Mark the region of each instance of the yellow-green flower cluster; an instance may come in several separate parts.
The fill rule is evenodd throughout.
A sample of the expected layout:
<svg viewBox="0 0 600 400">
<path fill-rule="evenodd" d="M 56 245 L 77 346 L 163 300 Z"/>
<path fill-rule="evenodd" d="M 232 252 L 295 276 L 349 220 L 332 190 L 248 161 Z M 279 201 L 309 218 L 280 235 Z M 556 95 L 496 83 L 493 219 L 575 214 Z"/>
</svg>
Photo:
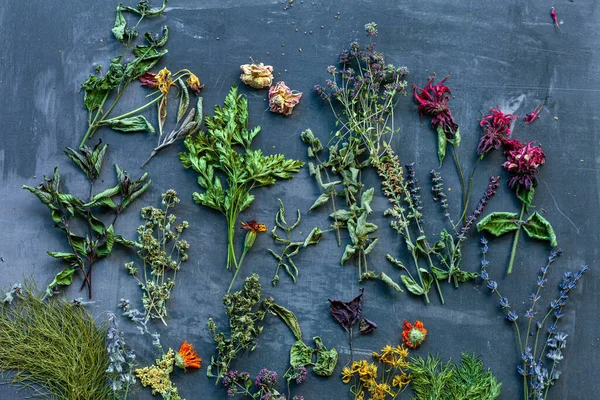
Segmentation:
<svg viewBox="0 0 600 400">
<path fill-rule="evenodd" d="M 173 350 L 169 349 L 167 353 L 163 355 L 161 359 L 156 359 L 156 364 L 149 367 L 140 368 L 135 370 L 135 374 L 140 380 L 144 387 L 150 386 L 153 394 L 160 394 L 163 398 L 173 400 L 185 400 L 180 397 L 177 389 L 171 381 L 170 374 L 173 370 L 173 366 L 175 362 L 175 355 Z"/>
<path fill-rule="evenodd" d="M 352 379 L 353 385 L 350 390 L 353 395 L 355 400 L 383 400 L 396 398 L 407 386 L 410 382 L 410 375 L 403 370 L 410 364 L 407 360 L 408 354 L 408 350 L 403 346 L 392 347 L 387 344 L 379 353 L 373 352 L 373 357 L 378 361 L 369 363 L 365 360 L 356 361 L 352 363 L 351 367 L 345 367 L 342 372 L 342 381 L 347 385 Z"/>
</svg>

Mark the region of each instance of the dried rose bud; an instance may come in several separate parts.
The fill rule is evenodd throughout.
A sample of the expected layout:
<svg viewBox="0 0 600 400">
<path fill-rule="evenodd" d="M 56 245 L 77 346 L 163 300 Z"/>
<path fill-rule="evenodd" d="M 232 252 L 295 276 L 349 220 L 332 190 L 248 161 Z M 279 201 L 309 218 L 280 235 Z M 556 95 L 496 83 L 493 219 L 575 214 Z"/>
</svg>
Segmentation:
<svg viewBox="0 0 600 400">
<path fill-rule="evenodd" d="M 299 101 L 302 95 L 302 92 L 295 92 L 288 88 L 283 81 L 282 81 L 269 89 L 269 101 L 270 111 L 286 115 L 290 115 L 294 107 Z"/>
<path fill-rule="evenodd" d="M 246 64 L 239 66 L 243 72 L 240 76 L 240 78 L 243 82 L 245 84 L 257 89 L 260 89 L 268 87 L 272 84 L 273 80 L 273 67 L 269 65 L 266 66 L 262 63 L 254 63 L 250 64 Z"/>
</svg>

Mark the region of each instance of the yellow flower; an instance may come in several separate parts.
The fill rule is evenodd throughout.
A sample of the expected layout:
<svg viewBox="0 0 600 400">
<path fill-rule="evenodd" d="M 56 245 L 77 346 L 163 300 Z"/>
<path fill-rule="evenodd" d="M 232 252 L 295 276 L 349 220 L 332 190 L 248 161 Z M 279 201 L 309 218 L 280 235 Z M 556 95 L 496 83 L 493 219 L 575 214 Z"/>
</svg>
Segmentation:
<svg viewBox="0 0 600 400">
<path fill-rule="evenodd" d="M 353 374 L 352 370 L 346 367 L 344 367 L 342 371 L 342 380 L 345 384 L 349 383 L 350 379 L 352 378 Z"/>
<path fill-rule="evenodd" d="M 243 72 L 240 78 L 245 84 L 258 89 L 268 87 L 272 84 L 273 80 L 273 67 L 269 65 L 266 66 L 262 63 L 258 64 L 253 62 L 252 64 L 247 64 L 239 66 Z"/>
<path fill-rule="evenodd" d="M 202 88 L 203 89 L 204 85 L 200 83 L 198 77 L 194 74 L 190 72 L 189 74 L 190 74 L 186 81 L 187 84 L 191 91 L 192 90 L 197 96 L 200 92 Z"/>
<path fill-rule="evenodd" d="M 170 88 L 173 84 L 173 82 L 171 76 L 171 72 L 165 67 L 155 76 L 157 84 L 158 89 L 164 94 L 168 94 Z"/>
</svg>

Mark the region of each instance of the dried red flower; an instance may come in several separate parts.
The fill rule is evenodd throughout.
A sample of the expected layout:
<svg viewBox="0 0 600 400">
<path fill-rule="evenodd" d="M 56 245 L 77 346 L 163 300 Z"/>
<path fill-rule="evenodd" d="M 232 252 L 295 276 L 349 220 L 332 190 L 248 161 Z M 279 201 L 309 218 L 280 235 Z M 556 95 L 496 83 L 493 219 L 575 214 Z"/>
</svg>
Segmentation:
<svg viewBox="0 0 600 400">
<path fill-rule="evenodd" d="M 152 86 L 156 87 L 158 84 L 156 77 L 156 74 L 148 71 L 139 77 L 140 83 L 141 81 L 142 86 Z"/>
<path fill-rule="evenodd" d="M 409 347 L 414 349 L 420 346 L 426 339 L 427 331 L 424 327 L 424 325 L 420 320 L 416 320 L 413 326 L 409 321 L 405 320 L 402 325 L 404 329 L 402 333 L 402 341 Z"/>
<path fill-rule="evenodd" d="M 499 149 L 509 137 L 511 133 L 511 122 L 518 118 L 515 114 L 506 114 L 497 109 L 491 108 L 490 110 L 490 114 L 484 115 L 480 122 L 480 126 L 484 128 L 484 134 L 481 139 L 477 150 L 480 155 L 483 155 L 493 149 Z"/>
<path fill-rule="evenodd" d="M 537 105 L 536 107 L 532 113 L 527 114 L 524 118 L 525 124 L 527 125 L 531 123 L 538 118 L 540 113 L 544 106 L 543 102 L 542 104 Z"/>
<path fill-rule="evenodd" d="M 259 223 L 255 220 L 245 222 L 241 222 L 241 227 L 246 230 L 251 231 L 255 233 L 262 232 L 266 232 L 268 231 L 267 227 L 263 224 Z"/>
<path fill-rule="evenodd" d="M 201 360 L 198 354 L 190 343 L 183 341 L 178 352 L 175 356 L 175 364 L 179 367 L 185 370 L 187 368 L 193 368 L 197 369 L 201 368 Z"/>
<path fill-rule="evenodd" d="M 509 142 L 510 148 L 505 153 L 507 160 L 502 166 L 512 175 L 508 182 L 508 187 L 519 195 L 520 190 L 523 189 L 528 191 L 537 185 L 537 180 L 536 176 L 539 171 L 539 166 L 545 163 L 545 155 L 540 144 L 535 142 L 530 142 L 526 144 L 522 144 L 515 140 Z"/>
<path fill-rule="evenodd" d="M 413 85 L 415 99 L 418 103 L 421 116 L 426 115 L 432 116 L 431 124 L 433 128 L 437 130 L 438 126 L 441 126 L 446 136 L 449 140 L 453 140 L 459 127 L 455 122 L 448 105 L 450 97 L 446 94 L 451 94 L 450 88 L 443 83 L 451 76 L 447 76 L 438 83 L 434 85 L 435 73 L 429 79 L 425 87 L 421 88 Z"/>
<path fill-rule="evenodd" d="M 291 114 L 295 106 L 300 100 L 303 93 L 291 90 L 283 81 L 269 88 L 269 101 L 270 111 L 282 114 L 286 116 Z"/>
</svg>

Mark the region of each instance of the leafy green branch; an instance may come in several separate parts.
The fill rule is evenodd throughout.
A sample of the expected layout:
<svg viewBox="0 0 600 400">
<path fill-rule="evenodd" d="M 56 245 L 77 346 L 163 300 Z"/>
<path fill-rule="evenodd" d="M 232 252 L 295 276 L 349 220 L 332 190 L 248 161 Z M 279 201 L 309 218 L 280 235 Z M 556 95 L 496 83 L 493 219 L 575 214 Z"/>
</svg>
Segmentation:
<svg viewBox="0 0 600 400">
<path fill-rule="evenodd" d="M 192 169 L 198 174 L 198 184 L 205 191 L 193 194 L 194 202 L 221 212 L 226 218 L 228 233 L 228 248 L 227 265 L 229 269 L 238 267 L 234 244 L 235 232 L 239 214 L 252 204 L 255 197 L 251 193 L 254 189 L 275 184 L 277 180 L 290 179 L 303 166 L 303 162 L 285 158 L 283 154 L 264 155 L 261 150 L 253 150 L 250 145 L 260 131 L 260 126 L 248 130 L 248 102 L 238 91 L 237 87 L 233 86 L 225 99 L 223 107 L 215 106 L 214 116 L 208 116 L 205 121 L 207 132 L 201 131 L 185 139 L 186 152 L 180 153 L 181 162 L 185 168 Z"/>
<path fill-rule="evenodd" d="M 55 168 L 52 178 L 44 177 L 44 182 L 35 187 L 23 185 L 24 188 L 36 195 L 41 202 L 49 208 L 54 225 L 65 233 L 71 252 L 47 252 L 50 256 L 65 261 L 69 266 L 57 274 L 46 290 L 46 295 L 52 296 L 60 286 L 67 286 L 71 284 L 75 273 L 79 270 L 84 278 L 80 290 L 88 286 L 88 296 L 92 298 L 92 270 L 97 261 L 110 255 L 115 243 L 131 246 L 138 245 L 115 233 L 114 226 L 118 217 L 131 203 L 145 192 L 152 181 L 146 181 L 147 173 L 137 180 L 132 180 L 126 172 L 116 165 L 117 184 L 93 195 L 94 183 L 100 175 L 104 158 L 108 147 L 100 142 L 92 149 L 85 146 L 78 151 L 67 147 L 66 154 L 87 176 L 89 183 L 89 198 L 84 200 L 62 191 L 59 170 Z M 98 209 L 109 209 L 114 215 L 113 220 L 108 226 L 93 213 Z M 83 233 L 75 233 L 73 225 L 80 226 L 82 223 L 85 228 Z"/>
<path fill-rule="evenodd" d="M 278 199 L 280 206 L 275 218 L 275 224 L 271 232 L 273 239 L 286 245 L 280 255 L 271 249 L 268 250 L 278 262 L 277 268 L 274 276 L 272 282 L 274 286 L 279 282 L 279 271 L 282 266 L 295 283 L 299 272 L 297 267 L 292 258 L 300 252 L 300 250 L 312 245 L 316 245 L 322 237 L 323 231 L 318 227 L 313 228 L 304 241 L 291 241 L 291 232 L 301 223 L 301 215 L 300 210 L 297 210 L 297 220 L 290 226 L 285 219 L 285 210 L 282 200 Z M 276 232 L 278 226 L 282 230 L 287 234 L 285 238 L 278 236 Z"/>
</svg>

